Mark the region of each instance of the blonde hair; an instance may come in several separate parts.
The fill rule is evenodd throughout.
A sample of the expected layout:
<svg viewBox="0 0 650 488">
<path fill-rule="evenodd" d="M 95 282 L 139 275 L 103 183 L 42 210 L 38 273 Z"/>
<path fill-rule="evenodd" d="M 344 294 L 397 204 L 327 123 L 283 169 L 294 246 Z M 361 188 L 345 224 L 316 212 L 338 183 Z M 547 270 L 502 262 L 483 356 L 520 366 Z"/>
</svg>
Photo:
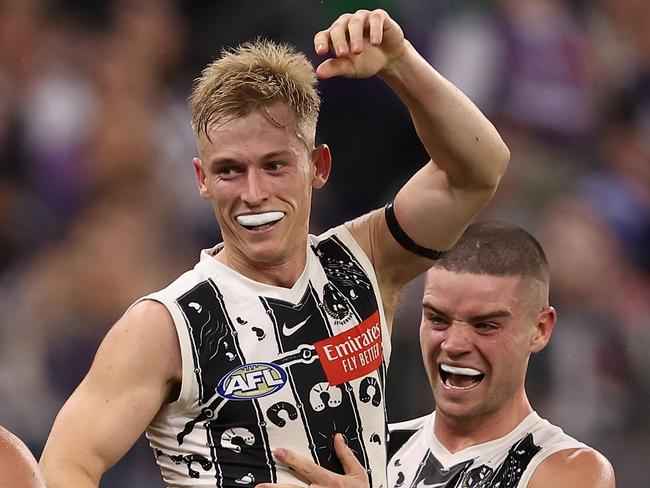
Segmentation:
<svg viewBox="0 0 650 488">
<path fill-rule="evenodd" d="M 313 66 L 305 56 L 290 45 L 261 39 L 249 42 L 223 52 L 222 56 L 207 66 L 197 80 L 189 100 L 192 116 L 192 129 L 197 137 L 202 133 L 208 136 L 208 131 L 212 123 L 223 118 L 235 118 L 248 114 L 251 110 L 262 109 L 277 100 L 286 103 L 295 114 L 298 135 L 309 145 L 313 147 L 320 104 L 320 99 L 316 86 L 317 80 Z M 271 118 L 273 123 L 278 123 Z"/>
</svg>

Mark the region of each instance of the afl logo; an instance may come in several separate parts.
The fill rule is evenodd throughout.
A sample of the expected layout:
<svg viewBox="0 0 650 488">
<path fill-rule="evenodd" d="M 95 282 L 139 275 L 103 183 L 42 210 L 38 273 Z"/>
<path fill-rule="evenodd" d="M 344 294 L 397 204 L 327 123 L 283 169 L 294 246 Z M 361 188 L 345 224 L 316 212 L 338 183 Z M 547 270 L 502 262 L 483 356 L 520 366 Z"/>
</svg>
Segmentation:
<svg viewBox="0 0 650 488">
<path fill-rule="evenodd" d="M 221 379 L 216 389 L 219 395 L 230 400 L 246 400 L 263 397 L 271 394 L 281 389 L 285 384 L 287 380 L 287 373 L 280 367 L 271 363 L 258 362 L 238 366 Z"/>
</svg>

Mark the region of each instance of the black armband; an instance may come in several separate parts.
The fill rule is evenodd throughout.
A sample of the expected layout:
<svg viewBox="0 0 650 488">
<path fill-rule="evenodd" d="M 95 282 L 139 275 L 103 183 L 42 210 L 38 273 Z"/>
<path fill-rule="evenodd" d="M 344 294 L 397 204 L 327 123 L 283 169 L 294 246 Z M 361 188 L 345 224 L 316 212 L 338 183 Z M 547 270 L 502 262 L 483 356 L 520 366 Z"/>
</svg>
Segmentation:
<svg viewBox="0 0 650 488">
<path fill-rule="evenodd" d="M 429 259 L 436 260 L 440 258 L 444 253 L 444 252 L 423 247 L 417 244 L 406 234 L 397 221 L 394 210 L 392 201 L 385 206 L 385 216 L 388 227 L 391 233 L 398 243 L 407 250 L 415 254 Z"/>
</svg>

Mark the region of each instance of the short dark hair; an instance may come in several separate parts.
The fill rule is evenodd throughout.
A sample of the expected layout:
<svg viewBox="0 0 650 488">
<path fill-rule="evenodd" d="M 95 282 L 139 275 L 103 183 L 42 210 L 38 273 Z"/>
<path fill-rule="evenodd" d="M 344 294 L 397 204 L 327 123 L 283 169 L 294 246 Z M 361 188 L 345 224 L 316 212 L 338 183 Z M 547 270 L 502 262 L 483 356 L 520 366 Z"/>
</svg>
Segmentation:
<svg viewBox="0 0 650 488">
<path fill-rule="evenodd" d="M 486 274 L 496 276 L 520 276 L 532 278 L 547 283 L 549 278 L 548 263 L 543 249 L 537 240 L 529 233 L 516 225 L 500 221 L 484 221 L 471 224 L 465 231 L 453 247 L 449 250 L 435 263 L 434 267 L 440 267 L 453 272 L 467 272 L 477 274 Z"/>
</svg>

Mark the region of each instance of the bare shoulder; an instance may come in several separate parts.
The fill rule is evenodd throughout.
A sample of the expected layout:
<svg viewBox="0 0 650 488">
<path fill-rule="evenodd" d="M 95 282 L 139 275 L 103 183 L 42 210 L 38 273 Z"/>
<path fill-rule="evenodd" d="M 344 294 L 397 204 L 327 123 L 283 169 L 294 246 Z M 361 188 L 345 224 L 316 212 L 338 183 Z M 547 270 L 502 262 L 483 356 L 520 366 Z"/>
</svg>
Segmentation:
<svg viewBox="0 0 650 488">
<path fill-rule="evenodd" d="M 568 488 L 587 488 L 615 488 L 615 479 L 613 467 L 606 457 L 594 449 L 587 447 L 585 448 L 563 450 L 552 455 L 542 462 L 533 475 L 529 484 L 528 488 L 539 488 L 553 486 L 562 486 Z"/>
<path fill-rule="evenodd" d="M 390 232 L 386 221 L 384 208 L 379 208 L 346 223 L 346 227 L 369 258 L 375 270 L 390 330 L 392 326 L 392 319 L 397 305 L 400 292 L 406 284 L 424 272 L 432 266 L 434 261 L 417 255 L 403 247 L 397 241 Z"/>
<path fill-rule="evenodd" d="M 146 377 L 155 372 L 164 376 L 167 381 L 181 380 L 181 356 L 179 343 L 172 317 L 164 305 L 154 300 L 143 300 L 132 307 L 119 319 L 107 334 L 98 351 L 96 362 L 118 366 L 128 366 L 124 369 L 136 375 L 144 373 Z"/>
<path fill-rule="evenodd" d="M 149 299 L 145 299 L 132 306 L 122 317 L 119 321 L 137 321 L 142 323 L 144 327 L 151 326 L 156 328 L 160 323 L 163 328 L 167 325 L 173 325 L 173 321 L 169 312 L 163 304 L 155 300 Z"/>
<path fill-rule="evenodd" d="M 389 248 L 396 245 L 392 237 L 381 236 L 384 219 L 384 209 L 377 209 L 345 223 L 345 225 L 368 258 L 372 264 L 376 274 L 389 329 L 392 330 L 392 321 L 401 289 L 407 280 L 396 278 L 393 267 L 388 264 L 385 257 Z M 391 252 L 399 254 L 402 250 L 396 248 Z"/>
<path fill-rule="evenodd" d="M 382 213 L 382 209 L 377 209 L 362 215 L 345 223 L 346 227 L 373 264 L 374 264 L 373 243 L 373 239 L 372 234 L 375 232 L 378 225 L 378 221 L 381 217 Z"/>
<path fill-rule="evenodd" d="M 164 305 L 154 300 L 143 300 L 132 307 L 116 322 L 105 338 L 110 341 L 126 341 L 130 343 L 137 342 L 139 347 L 150 345 L 157 347 L 173 346 L 177 341 L 175 329 L 172 317 Z"/>
<path fill-rule="evenodd" d="M 369 258 L 375 270 L 385 305 L 389 308 L 386 315 L 390 315 L 390 310 L 395 307 L 400 291 L 406 284 L 431 267 L 435 261 L 419 256 L 401 246 L 392 235 L 386 222 L 385 209 L 379 208 L 346 223 L 346 226 L 361 248 Z"/>
<path fill-rule="evenodd" d="M 25 444 L 16 436 L 1 426 L 0 427 L 0 487 L 43 488 L 46 486 L 36 460 Z"/>
</svg>

